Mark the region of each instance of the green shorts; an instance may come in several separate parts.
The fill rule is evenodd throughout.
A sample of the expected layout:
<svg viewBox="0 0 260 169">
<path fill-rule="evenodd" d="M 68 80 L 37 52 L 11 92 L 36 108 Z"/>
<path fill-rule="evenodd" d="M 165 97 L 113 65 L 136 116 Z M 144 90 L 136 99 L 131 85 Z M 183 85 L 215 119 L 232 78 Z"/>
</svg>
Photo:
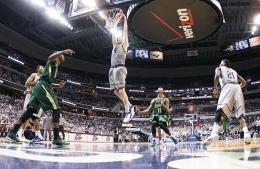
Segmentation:
<svg viewBox="0 0 260 169">
<path fill-rule="evenodd" d="M 56 94 L 54 92 L 50 84 L 44 81 L 40 81 L 33 87 L 32 92 L 32 94 L 28 105 L 31 107 L 36 108 L 34 109 L 38 110 L 41 108 L 45 111 L 58 109 L 59 107 Z"/>
</svg>

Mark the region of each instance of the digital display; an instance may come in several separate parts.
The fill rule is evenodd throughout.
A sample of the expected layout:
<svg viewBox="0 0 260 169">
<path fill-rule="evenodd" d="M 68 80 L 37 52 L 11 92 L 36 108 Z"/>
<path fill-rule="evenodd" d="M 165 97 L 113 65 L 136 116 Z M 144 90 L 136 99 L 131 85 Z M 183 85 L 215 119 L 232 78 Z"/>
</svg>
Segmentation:
<svg viewBox="0 0 260 169">
<path fill-rule="evenodd" d="M 250 37 L 249 42 L 250 46 L 252 47 L 260 45 L 260 36 L 257 37 L 251 38 Z"/>
<path fill-rule="evenodd" d="M 249 47 L 248 41 L 246 40 L 240 40 L 242 41 L 235 42 L 235 49 L 237 50 L 241 50 L 245 49 Z"/>
<path fill-rule="evenodd" d="M 150 59 L 157 60 L 163 60 L 163 53 L 159 51 L 150 51 Z"/>
<path fill-rule="evenodd" d="M 144 49 L 136 49 L 135 52 L 135 57 L 137 58 L 148 59 L 149 57 L 149 51 Z"/>
</svg>

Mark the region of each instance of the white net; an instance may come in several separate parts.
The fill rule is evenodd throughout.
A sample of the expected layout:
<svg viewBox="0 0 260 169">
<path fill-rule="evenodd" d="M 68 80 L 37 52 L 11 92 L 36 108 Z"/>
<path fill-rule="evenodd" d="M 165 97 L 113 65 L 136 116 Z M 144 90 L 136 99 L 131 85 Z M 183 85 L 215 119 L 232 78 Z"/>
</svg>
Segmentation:
<svg viewBox="0 0 260 169">
<path fill-rule="evenodd" d="M 113 30 L 111 29 L 115 28 L 122 18 L 123 14 L 122 10 L 118 8 L 114 8 L 116 9 L 112 9 L 105 12 L 106 22 L 105 28 L 108 30 Z"/>
</svg>

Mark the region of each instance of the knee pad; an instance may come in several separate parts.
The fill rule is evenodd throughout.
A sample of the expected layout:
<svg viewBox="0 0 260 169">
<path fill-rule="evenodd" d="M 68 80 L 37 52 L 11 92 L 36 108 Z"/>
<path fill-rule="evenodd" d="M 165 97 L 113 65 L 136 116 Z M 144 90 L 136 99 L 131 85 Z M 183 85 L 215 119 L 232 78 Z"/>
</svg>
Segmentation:
<svg viewBox="0 0 260 169">
<path fill-rule="evenodd" d="M 59 109 L 55 109 L 57 110 L 53 110 L 52 118 L 52 122 L 55 123 L 59 123 L 60 116 L 61 110 Z"/>
<path fill-rule="evenodd" d="M 222 109 L 218 109 L 216 112 L 215 117 L 215 122 L 217 123 L 221 123 L 221 117 L 224 117 L 224 119 L 227 119 L 227 117 L 223 111 Z"/>
</svg>

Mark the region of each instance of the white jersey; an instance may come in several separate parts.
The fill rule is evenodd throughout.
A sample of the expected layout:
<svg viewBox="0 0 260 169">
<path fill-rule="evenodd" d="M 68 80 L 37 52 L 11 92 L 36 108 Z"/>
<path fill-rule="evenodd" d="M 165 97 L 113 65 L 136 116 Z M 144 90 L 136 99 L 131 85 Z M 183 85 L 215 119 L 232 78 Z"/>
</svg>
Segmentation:
<svg viewBox="0 0 260 169">
<path fill-rule="evenodd" d="M 26 93 L 23 109 L 23 111 L 25 111 L 30 100 L 32 87 L 30 86 L 31 87 L 27 87 L 26 91 L 27 95 Z M 40 76 L 37 75 L 37 73 L 34 74 L 36 74 L 34 80 L 33 78 L 33 82 L 37 82 L 40 77 Z"/>
<path fill-rule="evenodd" d="M 222 88 L 224 88 L 222 87 L 229 83 L 238 84 L 238 75 L 236 71 L 231 68 L 225 66 L 221 66 L 217 68 L 216 69 L 216 73 L 219 77 L 219 81 Z"/>
<path fill-rule="evenodd" d="M 217 68 L 216 69 L 216 73 L 219 77 L 219 81 L 222 89 L 219 97 L 217 109 L 222 109 L 225 114 L 229 117 L 230 117 L 232 113 L 234 113 L 238 119 L 239 118 L 245 114 L 245 107 L 243 93 L 241 87 L 238 82 L 238 75 L 236 71 L 232 69 L 225 66 L 221 66 Z"/>
</svg>

